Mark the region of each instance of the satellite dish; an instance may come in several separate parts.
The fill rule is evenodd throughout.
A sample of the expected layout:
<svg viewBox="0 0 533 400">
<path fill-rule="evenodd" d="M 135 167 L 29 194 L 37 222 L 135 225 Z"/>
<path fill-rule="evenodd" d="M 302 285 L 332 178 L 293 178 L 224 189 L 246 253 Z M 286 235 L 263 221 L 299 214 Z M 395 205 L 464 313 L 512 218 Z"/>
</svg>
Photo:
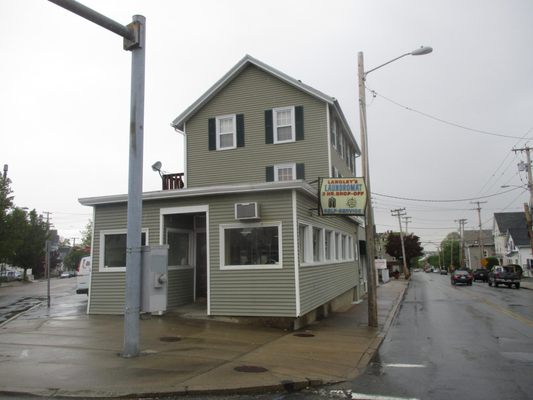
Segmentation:
<svg viewBox="0 0 533 400">
<path fill-rule="evenodd" d="M 151 167 L 153 171 L 161 172 L 162 163 L 159 161 L 158 161 L 154 163 Z"/>
</svg>

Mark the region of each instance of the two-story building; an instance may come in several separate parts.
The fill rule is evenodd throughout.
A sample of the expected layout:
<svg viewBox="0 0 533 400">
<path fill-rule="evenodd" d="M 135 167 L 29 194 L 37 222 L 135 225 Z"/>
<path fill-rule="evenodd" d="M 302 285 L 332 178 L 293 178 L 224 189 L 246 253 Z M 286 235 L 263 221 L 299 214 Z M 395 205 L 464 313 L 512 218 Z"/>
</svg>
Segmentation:
<svg viewBox="0 0 533 400">
<path fill-rule="evenodd" d="M 207 315 L 276 318 L 287 320 L 296 327 L 306 323 L 307 318 L 326 312 L 341 304 L 350 304 L 362 296 L 362 265 L 358 242 L 364 240 L 364 231 L 358 217 L 338 216 L 320 217 L 317 212 L 317 179 L 321 177 L 356 176 L 355 159 L 361 151 L 336 100 L 249 56 L 245 57 L 171 123 L 185 138 L 185 173 L 164 178 L 164 190 L 143 193 L 142 244 L 168 244 L 168 310 L 192 303 L 204 303 Z M 88 314 L 121 314 L 124 306 L 126 243 L 126 194 L 79 199 L 81 203 L 94 208 L 91 285 Z"/>
</svg>

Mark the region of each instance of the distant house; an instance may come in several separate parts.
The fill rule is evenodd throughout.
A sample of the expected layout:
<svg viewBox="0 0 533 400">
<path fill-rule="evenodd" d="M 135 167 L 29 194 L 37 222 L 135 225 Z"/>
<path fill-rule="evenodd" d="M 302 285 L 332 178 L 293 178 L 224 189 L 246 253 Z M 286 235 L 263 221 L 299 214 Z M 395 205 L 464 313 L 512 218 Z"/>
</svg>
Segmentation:
<svg viewBox="0 0 533 400">
<path fill-rule="evenodd" d="M 463 238 L 464 238 L 465 264 L 466 268 L 474 270 L 481 267 L 481 259 L 495 255 L 495 250 L 494 241 L 491 230 L 481 230 L 481 244 L 480 241 L 480 230 L 465 230 Z"/>
<path fill-rule="evenodd" d="M 168 309 L 192 303 L 204 304 L 207 315 L 289 319 L 296 328 L 317 315 L 342 304 L 349 304 L 363 295 L 364 277 L 359 242 L 365 240 L 360 218 L 341 216 L 321 217 L 317 215 L 317 177 L 355 177 L 355 158 L 361 153 L 337 100 L 302 83 L 250 56 L 246 56 L 172 122 L 172 126 L 185 136 L 185 173 L 164 175 L 163 190 L 143 194 L 142 239 L 146 245 L 165 244 L 169 246 Z M 81 203 L 94 208 L 91 287 L 88 313 L 93 314 L 120 314 L 124 307 L 126 236 L 126 194 L 79 199 Z"/>
<path fill-rule="evenodd" d="M 528 234 L 527 223 L 524 212 L 512 212 L 508 213 L 495 213 L 494 218 L 493 233 L 495 244 L 496 255 L 502 265 L 509 264 L 517 264 L 522 266 L 525 276 L 533 276 L 531 268 L 533 260 L 530 241 Z"/>
</svg>

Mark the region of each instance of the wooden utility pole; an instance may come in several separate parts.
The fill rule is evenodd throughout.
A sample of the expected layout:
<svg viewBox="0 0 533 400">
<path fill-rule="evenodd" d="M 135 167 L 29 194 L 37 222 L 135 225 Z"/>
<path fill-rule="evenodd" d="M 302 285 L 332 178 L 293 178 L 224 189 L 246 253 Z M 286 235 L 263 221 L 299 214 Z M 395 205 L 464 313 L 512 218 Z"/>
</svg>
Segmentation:
<svg viewBox="0 0 533 400">
<path fill-rule="evenodd" d="M 461 268 L 465 268 L 465 264 L 464 243 L 464 226 L 467 221 L 466 219 L 460 219 L 454 221 L 459 223 L 459 230 L 461 242 L 460 264 Z"/>
<path fill-rule="evenodd" d="M 408 223 L 410 222 L 412 218 L 407 216 L 402 217 L 403 221 L 404 219 L 405 225 L 405 232 L 407 236 L 409 234 L 408 227 Z"/>
<path fill-rule="evenodd" d="M 397 209 L 391 210 L 391 215 L 396 216 L 398 217 L 400 232 L 400 236 L 402 252 L 403 260 L 403 269 L 404 275 L 406 279 L 409 279 L 409 272 L 407 267 L 404 241 L 402 228 L 401 219 L 402 216 L 406 215 L 405 210 L 405 208 L 400 208 L 402 209 Z"/>
<path fill-rule="evenodd" d="M 484 257 L 484 249 L 482 237 L 482 229 L 481 212 L 481 208 L 480 204 L 486 203 L 488 202 L 483 202 L 477 201 L 475 202 L 470 202 L 473 204 L 477 204 L 477 208 L 474 209 L 478 211 L 479 229 L 479 241 L 478 241 L 480 257 L 479 256 L 479 261 L 481 264 L 481 261 Z M 471 269 L 474 266 L 470 265 Z M 480 266 L 475 266 L 477 268 Z"/>
<path fill-rule="evenodd" d="M 527 187 L 529 191 L 530 195 L 529 204 L 524 204 L 525 215 L 527 223 L 528 230 L 528 234 L 530 241 L 531 253 L 533 259 L 533 219 L 532 215 L 533 205 L 533 180 L 531 166 L 531 159 L 530 152 L 533 148 L 529 147 L 518 149 L 513 149 L 513 152 L 526 152 L 526 162 L 528 181 Z"/>
</svg>

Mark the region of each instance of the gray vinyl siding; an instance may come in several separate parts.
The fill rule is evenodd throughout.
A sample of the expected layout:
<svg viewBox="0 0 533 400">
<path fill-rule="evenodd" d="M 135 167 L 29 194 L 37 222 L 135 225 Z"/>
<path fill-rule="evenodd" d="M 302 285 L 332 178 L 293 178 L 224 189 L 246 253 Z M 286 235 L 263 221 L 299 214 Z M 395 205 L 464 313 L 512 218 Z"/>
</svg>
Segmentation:
<svg viewBox="0 0 533 400">
<path fill-rule="evenodd" d="M 299 270 L 301 315 L 302 315 L 324 304 L 349 290 L 357 285 L 358 278 L 359 260 L 352 261 L 318 265 L 300 265 Z M 352 235 L 355 246 L 357 239 L 357 225 L 352 221 L 346 217 L 339 216 L 319 217 L 315 211 L 311 216 L 309 209 L 317 207 L 316 201 L 310 199 L 302 194 L 298 193 L 297 209 L 298 221 L 304 223 Z M 300 264 L 303 257 L 300 256 Z"/>
<path fill-rule="evenodd" d="M 100 205 L 95 207 L 94 238 L 93 242 L 91 284 L 89 314 L 122 314 L 124 309 L 125 283 L 125 272 L 100 271 L 100 231 L 121 229 L 125 231 L 127 227 L 127 206 L 125 202 L 120 204 Z M 184 304 L 184 299 L 193 299 L 192 270 L 170 270 L 169 278 L 168 308 Z M 145 202 L 143 206 L 142 228 L 148 230 L 148 245 L 156 245 L 160 243 L 160 207 L 176 207 L 176 202 L 169 201 L 163 202 L 159 201 Z M 194 200 L 180 201 L 179 207 L 199 204 Z M 178 282 L 191 281 L 190 285 L 184 288 Z"/>
<path fill-rule="evenodd" d="M 144 201 L 142 229 L 148 229 L 149 245 L 159 244 L 160 230 L 160 208 L 181 207 L 209 204 L 209 218 L 210 258 L 209 262 L 211 310 L 211 315 L 284 316 L 295 316 L 295 292 L 293 244 L 292 192 L 288 190 L 276 192 L 267 192 L 236 195 L 208 196 L 191 199 Z M 239 202 L 258 202 L 260 206 L 261 222 L 281 222 L 282 230 L 282 268 L 263 270 L 221 270 L 220 265 L 219 245 L 220 241 L 219 225 L 236 223 L 234 216 L 234 204 Z M 124 306 L 125 272 L 99 271 L 100 241 L 101 230 L 126 229 L 126 203 L 113 205 L 97 206 L 95 212 L 95 220 L 93 256 L 93 266 L 90 309 L 90 314 L 122 314 Z M 194 301 L 194 269 L 169 270 L 168 309 Z"/>
<path fill-rule="evenodd" d="M 292 197 L 291 191 L 287 190 L 282 192 L 229 196 L 219 199 L 210 206 L 210 235 L 211 311 L 211 315 L 260 316 L 294 317 L 296 314 L 293 246 Z M 220 239 L 219 224 L 236 223 L 233 217 L 234 202 L 255 202 L 260 203 L 261 222 L 281 222 L 282 246 L 282 268 L 266 269 L 224 270 L 220 269 Z"/>
<path fill-rule="evenodd" d="M 245 69 L 218 94 L 186 122 L 187 148 L 187 165 L 186 178 L 188 187 L 240 183 L 265 182 L 265 166 L 292 162 L 305 164 L 305 177 L 308 181 L 321 176 L 329 176 L 327 124 L 327 109 L 325 103 L 250 65 Z M 265 144 L 265 133 L 264 110 L 286 106 L 303 106 L 305 140 L 281 144 Z M 245 146 L 230 150 L 208 151 L 208 119 L 227 114 L 244 114 Z"/>
</svg>

